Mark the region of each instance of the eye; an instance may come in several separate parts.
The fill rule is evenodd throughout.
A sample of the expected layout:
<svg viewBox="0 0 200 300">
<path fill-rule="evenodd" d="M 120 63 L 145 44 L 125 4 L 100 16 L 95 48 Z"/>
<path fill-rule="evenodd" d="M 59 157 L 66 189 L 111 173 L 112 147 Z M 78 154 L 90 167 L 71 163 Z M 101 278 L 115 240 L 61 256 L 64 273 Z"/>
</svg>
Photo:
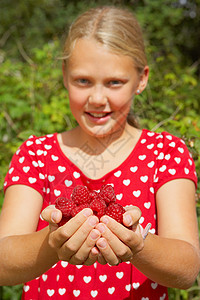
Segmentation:
<svg viewBox="0 0 200 300">
<path fill-rule="evenodd" d="M 125 83 L 123 81 L 119 80 L 111 80 L 108 82 L 108 86 L 113 87 L 118 87 L 123 85 Z"/>
<path fill-rule="evenodd" d="M 82 86 L 88 85 L 90 83 L 88 79 L 82 78 L 78 78 L 80 79 L 76 79 L 77 84 L 81 85 Z"/>
</svg>

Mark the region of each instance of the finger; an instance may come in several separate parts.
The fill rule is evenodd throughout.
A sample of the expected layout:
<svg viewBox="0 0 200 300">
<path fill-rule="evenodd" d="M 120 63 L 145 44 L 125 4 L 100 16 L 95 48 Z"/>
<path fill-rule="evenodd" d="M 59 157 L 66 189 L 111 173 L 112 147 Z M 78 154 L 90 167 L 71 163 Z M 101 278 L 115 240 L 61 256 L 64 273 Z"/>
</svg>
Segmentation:
<svg viewBox="0 0 200 300">
<path fill-rule="evenodd" d="M 64 225 L 60 227 L 50 235 L 49 239 L 49 243 L 51 247 L 55 248 L 59 248 L 76 232 L 82 225 L 87 219 L 87 218 L 93 214 L 92 210 L 88 208 L 84 209 L 71 219 Z"/>
<path fill-rule="evenodd" d="M 136 227 L 139 222 L 139 220 L 141 217 L 141 212 L 139 208 L 135 206 L 131 206 L 126 208 L 126 212 L 123 215 L 123 224 L 127 227 L 133 226 L 132 227 L 133 230 L 135 226 Z"/>
<path fill-rule="evenodd" d="M 95 246 L 96 242 L 100 237 L 100 233 L 98 230 L 94 229 L 92 229 L 85 241 L 75 254 L 71 257 L 69 263 L 72 264 L 81 264 L 90 265 L 94 263 L 97 259 L 98 255 L 98 250 L 95 251 L 93 250 L 92 254 L 91 251 Z"/>
<path fill-rule="evenodd" d="M 120 238 L 119 237 L 119 231 L 120 229 L 122 233 L 120 234 L 123 236 L 125 231 L 130 231 L 122 225 L 117 222 L 114 220 L 113 219 L 114 224 L 116 222 L 117 224 L 115 225 L 120 225 L 118 231 L 116 231 L 117 233 L 117 235 L 110 230 L 105 224 L 99 223 L 96 227 L 100 232 L 102 236 L 103 237 L 107 240 L 110 247 L 117 257 L 121 259 L 123 261 L 128 261 L 133 258 L 132 257 L 133 255 L 131 249 L 125 244 L 127 243 L 122 242 Z"/>
<path fill-rule="evenodd" d="M 60 254 L 63 260 L 67 260 L 70 261 L 73 255 L 78 252 L 81 247 L 86 240 L 89 234 L 99 221 L 99 220 L 96 216 L 92 215 L 78 228 L 78 230 L 73 233 L 68 240 L 64 243 L 60 249 Z M 80 264 L 87 258 L 82 255 L 82 251 L 80 251 L 79 256 L 74 263 L 76 264 Z M 92 247 L 94 246 L 93 244 Z M 88 257 L 88 252 L 87 255 Z"/>
<path fill-rule="evenodd" d="M 96 243 L 97 246 L 106 262 L 113 266 L 118 264 L 119 263 L 119 259 L 118 258 L 114 252 L 111 248 L 106 239 L 104 238 L 100 238 Z"/>
<path fill-rule="evenodd" d="M 131 228 L 131 230 L 127 228 L 113 219 L 107 216 L 103 216 L 100 220 L 101 222 L 106 224 L 106 227 L 110 229 L 111 232 L 115 234 L 118 238 L 120 240 L 130 249 L 131 249 L 132 255 L 137 252 L 141 251 L 144 246 L 144 241 L 141 232 L 139 224 L 136 225 L 136 222 L 132 227 L 136 226 L 135 227 L 133 231 Z M 125 258 L 122 257 L 122 255 L 128 255 L 129 257 L 129 250 L 128 252 L 123 254 L 124 248 L 120 248 L 117 252 L 118 254 L 121 249 L 122 253 L 118 255 L 124 261 Z M 113 239 L 106 237 L 108 240 L 111 247 L 116 246 L 114 242 L 111 246 L 111 241 L 112 243 Z M 106 235 L 102 233 L 102 237 Z M 100 230 L 99 228 L 96 229 Z M 108 233 L 108 231 L 105 232 Z"/>
<path fill-rule="evenodd" d="M 98 262 L 102 265 L 108 264 L 107 263 L 107 261 L 106 261 L 101 253 L 102 252 L 99 252 L 98 257 Z"/>
<path fill-rule="evenodd" d="M 42 211 L 41 215 L 44 220 L 51 224 L 54 224 L 59 223 L 62 218 L 62 215 L 61 211 L 55 208 L 55 205 L 51 205 L 47 207 Z"/>
<path fill-rule="evenodd" d="M 93 247 L 91 250 L 91 252 L 90 252 L 88 257 L 84 263 L 84 265 L 90 266 L 94 264 L 98 259 L 99 253 L 99 249 L 98 251 L 97 247 Z"/>
</svg>

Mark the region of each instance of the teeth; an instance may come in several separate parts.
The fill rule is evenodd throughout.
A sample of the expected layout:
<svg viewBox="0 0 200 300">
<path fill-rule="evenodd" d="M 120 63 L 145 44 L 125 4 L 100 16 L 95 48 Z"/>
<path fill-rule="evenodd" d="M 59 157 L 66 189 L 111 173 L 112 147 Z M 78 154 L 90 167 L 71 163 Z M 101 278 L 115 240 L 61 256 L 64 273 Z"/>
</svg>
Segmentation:
<svg viewBox="0 0 200 300">
<path fill-rule="evenodd" d="M 107 115 L 107 113 L 90 113 L 90 115 L 92 115 L 94 117 L 103 117 Z"/>
</svg>

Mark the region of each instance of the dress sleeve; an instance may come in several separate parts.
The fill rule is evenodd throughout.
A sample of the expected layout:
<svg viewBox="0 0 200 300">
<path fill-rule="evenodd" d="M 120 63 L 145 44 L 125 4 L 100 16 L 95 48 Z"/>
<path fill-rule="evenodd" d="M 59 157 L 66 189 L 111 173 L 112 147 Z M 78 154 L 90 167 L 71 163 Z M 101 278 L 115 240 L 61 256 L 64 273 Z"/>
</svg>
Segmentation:
<svg viewBox="0 0 200 300">
<path fill-rule="evenodd" d="M 158 143 L 158 150 L 160 146 L 160 151 L 158 152 L 157 161 L 157 167 L 155 176 L 154 180 L 155 186 L 155 191 L 157 191 L 162 185 L 171 180 L 183 178 L 191 180 L 195 183 L 197 189 L 197 175 L 195 169 L 195 164 L 193 160 L 192 156 L 184 142 L 184 141 L 172 135 L 166 133 L 162 133 L 163 141 Z"/>
<path fill-rule="evenodd" d="M 43 196 L 43 191 L 45 175 L 44 168 L 42 168 L 44 164 L 41 160 L 42 159 L 38 160 L 36 145 L 35 141 L 36 137 L 32 136 L 22 144 L 13 156 L 10 164 L 9 169 L 6 175 L 4 183 L 4 193 L 8 187 L 12 185 L 24 185 L 29 186 L 36 190 Z"/>
</svg>

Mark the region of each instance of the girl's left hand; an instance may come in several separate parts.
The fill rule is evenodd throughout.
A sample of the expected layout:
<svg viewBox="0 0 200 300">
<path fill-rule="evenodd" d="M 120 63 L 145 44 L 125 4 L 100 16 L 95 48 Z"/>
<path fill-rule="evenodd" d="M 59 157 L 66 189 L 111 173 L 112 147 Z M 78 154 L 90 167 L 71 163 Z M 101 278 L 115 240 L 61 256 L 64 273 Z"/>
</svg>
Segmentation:
<svg viewBox="0 0 200 300">
<path fill-rule="evenodd" d="M 140 210 L 136 207 L 131 207 L 123 214 L 123 220 L 124 226 L 108 216 L 104 216 L 100 219 L 100 223 L 96 225 L 96 229 L 101 232 L 101 238 L 96 242 L 96 246 L 97 246 L 101 254 L 99 257 L 98 262 L 102 264 L 108 263 L 111 265 L 117 265 L 121 262 L 129 261 L 133 259 L 134 254 L 135 254 L 142 250 L 144 246 L 144 241 L 141 232 L 139 221 L 141 214 Z"/>
</svg>

